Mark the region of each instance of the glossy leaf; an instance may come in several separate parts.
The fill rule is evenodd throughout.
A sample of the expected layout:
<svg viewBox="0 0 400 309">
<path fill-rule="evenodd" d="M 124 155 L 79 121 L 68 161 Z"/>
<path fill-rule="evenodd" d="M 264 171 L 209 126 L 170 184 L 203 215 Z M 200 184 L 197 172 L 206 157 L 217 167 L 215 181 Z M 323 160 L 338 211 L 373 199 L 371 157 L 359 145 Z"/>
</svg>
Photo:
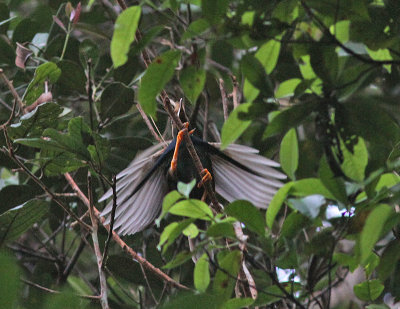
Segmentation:
<svg viewBox="0 0 400 309">
<path fill-rule="evenodd" d="M 263 66 L 267 74 L 270 74 L 274 69 L 277 63 L 279 57 L 281 44 L 278 40 L 272 39 L 261 46 L 256 53 L 255 56 L 261 63 Z"/>
<path fill-rule="evenodd" d="M 113 36 L 111 42 L 110 48 L 111 56 L 113 63 L 116 68 L 125 64 L 128 59 L 128 52 L 131 44 L 134 40 L 141 13 L 141 6 L 131 6 L 120 14 L 117 19 L 115 23 Z"/>
<path fill-rule="evenodd" d="M 292 182 L 289 182 L 279 189 L 278 191 L 274 196 L 271 202 L 270 203 L 266 213 L 266 220 L 267 226 L 271 229 L 275 220 L 275 219 L 288 195 L 291 188 L 293 184 Z"/>
</svg>

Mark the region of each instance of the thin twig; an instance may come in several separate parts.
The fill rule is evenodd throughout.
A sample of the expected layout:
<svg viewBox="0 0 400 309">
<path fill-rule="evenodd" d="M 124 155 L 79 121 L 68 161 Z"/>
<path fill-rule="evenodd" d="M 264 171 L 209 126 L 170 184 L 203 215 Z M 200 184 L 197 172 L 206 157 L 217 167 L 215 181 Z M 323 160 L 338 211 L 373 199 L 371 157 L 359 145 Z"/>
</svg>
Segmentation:
<svg viewBox="0 0 400 309">
<path fill-rule="evenodd" d="M 6 84 L 8 88 L 11 92 L 14 98 L 17 102 L 22 111 L 24 110 L 24 104 L 21 99 L 17 92 L 16 91 L 13 85 L 12 81 L 9 80 L 6 76 L 3 71 L 3 69 L 0 69 L 0 75 Z"/>
<path fill-rule="evenodd" d="M 94 127 L 93 114 L 93 93 L 91 77 L 92 60 L 90 57 L 87 61 L 87 91 L 89 108 L 90 126 L 91 130 L 93 131 Z"/>
<path fill-rule="evenodd" d="M 158 268 L 153 265 L 137 253 L 124 242 L 113 230 L 112 235 L 115 242 L 134 259 L 139 263 L 144 266 L 144 268 L 152 272 L 157 276 L 171 285 L 178 288 L 188 290 L 189 288 L 177 282 L 164 273 Z M 83 193 L 77 185 L 69 173 L 65 173 L 64 175 L 66 179 L 71 186 L 73 190 L 77 193 L 82 202 L 89 208 L 89 201 L 87 197 Z M 104 228 L 108 231 L 110 230 L 110 226 L 107 224 L 105 224 L 105 219 L 102 217 L 100 217 L 100 212 L 93 206 L 93 212 L 96 218 L 103 224 Z"/>
<path fill-rule="evenodd" d="M 112 237 L 112 233 L 114 225 L 115 217 L 115 213 L 117 206 L 117 199 L 116 184 L 117 180 L 115 175 L 113 175 L 112 189 L 113 195 L 113 204 L 111 214 L 110 227 L 104 249 L 103 253 L 102 262 L 102 268 L 105 269 L 105 266 L 107 261 L 107 257 L 109 245 Z"/>
<path fill-rule="evenodd" d="M 232 74 L 231 77 L 233 85 L 232 98 L 233 103 L 233 107 L 235 108 L 239 105 L 238 100 L 238 93 L 239 93 L 238 89 L 238 85 L 236 76 Z"/>
<path fill-rule="evenodd" d="M 39 185 L 46 194 L 57 204 L 63 208 L 65 212 L 66 212 L 74 219 L 79 222 L 82 227 L 89 231 L 91 230 L 91 227 L 84 222 L 73 212 L 56 197 L 45 184 L 28 169 L 17 157 L 14 152 L 13 147 L 9 138 L 6 127 L 3 127 L 4 134 L 6 141 L 6 145 L 7 143 L 9 157 L 20 167 L 21 167 L 26 174 Z"/>
<path fill-rule="evenodd" d="M 225 122 L 228 118 L 228 105 L 226 92 L 224 86 L 224 82 L 222 78 L 220 78 L 219 81 L 219 85 L 221 96 L 222 104 L 223 108 L 224 120 Z"/>
<path fill-rule="evenodd" d="M 35 283 L 25 279 L 21 278 L 20 279 L 21 281 L 28 285 L 36 288 L 43 291 L 53 294 L 59 294 L 62 292 L 55 290 L 54 290 L 47 288 Z M 94 300 L 99 300 L 100 298 L 99 296 L 83 295 L 79 295 L 77 294 L 76 296 L 87 299 Z"/>
<path fill-rule="evenodd" d="M 98 230 L 98 223 L 97 219 L 94 214 L 93 198 L 92 193 L 92 185 L 90 171 L 87 178 L 88 182 L 88 191 L 90 216 L 92 224 L 92 234 L 91 232 L 92 237 L 94 250 L 96 257 L 98 267 L 100 286 L 101 291 L 100 294 L 100 302 L 103 309 L 109 309 L 108 299 L 107 294 L 107 285 L 106 276 L 102 268 L 102 257 L 99 244 L 97 232 Z"/>
<path fill-rule="evenodd" d="M 66 281 L 68 277 L 75 265 L 78 260 L 78 259 L 86 245 L 86 235 L 81 238 L 81 241 L 78 247 L 75 251 L 66 267 L 65 268 L 62 274 L 61 281 L 64 282 Z"/>
</svg>

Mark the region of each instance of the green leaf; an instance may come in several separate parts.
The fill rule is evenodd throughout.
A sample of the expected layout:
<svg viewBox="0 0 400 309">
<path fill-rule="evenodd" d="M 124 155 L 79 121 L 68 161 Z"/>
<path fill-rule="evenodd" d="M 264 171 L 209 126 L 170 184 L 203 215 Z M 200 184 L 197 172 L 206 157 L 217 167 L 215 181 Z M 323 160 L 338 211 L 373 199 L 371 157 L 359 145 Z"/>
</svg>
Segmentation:
<svg viewBox="0 0 400 309">
<path fill-rule="evenodd" d="M 187 219 L 178 223 L 174 222 L 165 227 L 160 237 L 160 241 L 159 242 L 158 247 L 163 246 L 163 251 L 164 253 L 167 249 L 184 230 L 191 224 L 196 220 L 192 219 Z"/>
<path fill-rule="evenodd" d="M 233 226 L 231 222 L 221 222 L 217 223 L 213 223 L 207 230 L 206 234 L 210 237 L 225 237 L 236 238 L 236 235 Z"/>
<path fill-rule="evenodd" d="M 323 184 L 320 179 L 314 178 L 305 178 L 307 179 L 302 179 L 293 183 L 291 187 L 290 194 L 303 197 L 305 196 L 314 195 L 318 194 L 324 196 L 325 198 L 335 200 L 335 198 L 327 189 Z"/>
<path fill-rule="evenodd" d="M 21 283 L 20 278 L 21 273 L 16 262 L 12 256 L 8 253 L 4 251 L 0 251 L 0 304 L 0 308 L 18 308 L 19 291 L 20 283 Z"/>
<path fill-rule="evenodd" d="M 35 186 L 21 185 L 7 185 L 0 190 L 0 202 L 1 200 L 0 209 L 0 213 L 2 213 L 31 199 L 35 197 L 37 193 Z"/>
<path fill-rule="evenodd" d="M 179 193 L 186 197 L 188 199 L 191 192 L 195 186 L 196 184 L 196 179 L 193 179 L 191 182 L 187 183 L 188 184 L 179 181 L 177 185 L 177 189 Z"/>
<path fill-rule="evenodd" d="M 353 151 L 355 153 L 352 153 L 345 147 L 343 143 L 341 143 L 341 147 L 343 154 L 344 160 L 341 167 L 345 175 L 357 181 L 362 182 L 365 177 L 365 169 L 368 163 L 368 152 L 365 143 L 363 139 L 359 137 L 358 139 L 358 143 L 354 146 Z"/>
<path fill-rule="evenodd" d="M 323 156 L 320 162 L 319 166 L 319 171 L 318 171 L 320 179 L 323 184 L 334 196 L 337 200 L 347 205 L 347 195 L 344 180 L 339 177 L 335 177 L 334 173 L 331 170 L 328 164 L 325 156 Z"/>
<path fill-rule="evenodd" d="M 175 258 L 162 267 L 164 269 L 171 269 L 181 265 L 188 261 L 192 257 L 193 253 L 188 251 L 182 251 L 178 253 Z"/>
<path fill-rule="evenodd" d="M 297 137 L 296 130 L 291 128 L 284 137 L 281 144 L 280 151 L 280 161 L 282 168 L 290 178 L 295 179 L 295 172 L 298 167 L 299 153 Z"/>
<path fill-rule="evenodd" d="M 214 279 L 213 290 L 219 295 L 225 299 L 229 299 L 236 283 L 236 277 L 239 272 L 242 254 L 239 250 L 234 250 L 227 253 L 223 257 L 224 251 L 220 252 L 218 256 L 219 265 L 219 269 L 218 269 Z"/>
<path fill-rule="evenodd" d="M 36 101 L 39 97 L 45 90 L 45 81 L 49 81 L 51 83 L 55 83 L 61 75 L 61 71 L 59 67 L 55 63 L 51 62 L 47 62 L 39 66 L 35 71 L 34 78 L 29 84 L 23 96 L 23 101 L 25 101 L 26 105 L 30 105 Z"/>
<path fill-rule="evenodd" d="M 189 26 L 182 36 L 181 38 L 181 42 L 183 42 L 187 40 L 200 35 L 207 30 L 210 26 L 209 22 L 205 19 L 198 19 L 194 21 L 189 25 Z"/>
<path fill-rule="evenodd" d="M 198 236 L 199 232 L 199 230 L 195 224 L 192 223 L 188 226 L 182 231 L 183 235 L 184 235 L 189 238 L 196 238 Z"/>
<path fill-rule="evenodd" d="M 181 72 L 179 80 L 185 95 L 189 100 L 193 104 L 195 104 L 204 87 L 206 78 L 206 72 L 202 69 L 198 69 L 194 66 L 189 66 L 184 69 Z"/>
<path fill-rule="evenodd" d="M 256 99 L 260 92 L 257 88 L 252 85 L 248 79 L 245 79 L 243 87 L 243 94 L 246 99 L 246 101 L 250 103 L 254 101 Z"/>
<path fill-rule="evenodd" d="M 68 60 L 64 60 L 57 63 L 58 66 L 61 70 L 61 75 L 57 82 L 58 88 L 57 88 L 59 92 L 70 95 L 72 91 L 73 92 L 86 93 L 86 77 L 84 72 L 82 68 L 78 63 Z"/>
<path fill-rule="evenodd" d="M 228 300 L 223 306 L 224 309 L 239 309 L 247 307 L 253 304 L 254 302 L 255 301 L 251 298 L 247 297 L 248 298 L 233 298 Z"/>
<path fill-rule="evenodd" d="M 115 22 L 114 31 L 112 38 L 110 47 L 111 57 L 115 68 L 124 65 L 128 59 L 128 52 L 131 44 L 134 40 L 141 13 L 141 6 L 131 6 L 120 14 Z"/>
<path fill-rule="evenodd" d="M 175 190 L 170 192 L 164 197 L 164 198 L 162 206 L 162 212 L 156 221 L 157 222 L 159 222 L 165 215 L 174 204 L 178 201 L 184 197 L 177 191 Z"/>
<path fill-rule="evenodd" d="M 28 136 L 32 137 L 36 137 L 41 136 L 44 129 L 53 127 L 53 128 L 57 126 L 59 122 L 59 118 L 64 108 L 55 103 L 49 102 L 40 105 L 32 111 L 24 115 L 20 118 L 20 122 L 13 124 L 8 128 L 8 132 L 9 136 L 13 139 L 20 138 Z"/>
<path fill-rule="evenodd" d="M 143 108 L 146 113 L 154 117 L 156 116 L 156 97 L 161 91 L 167 82 L 171 79 L 174 74 L 175 70 L 181 55 L 179 51 L 175 50 L 171 50 L 166 52 L 160 56 L 154 59 L 147 69 L 145 74 L 141 80 L 141 84 L 139 89 L 138 98 L 139 102 Z"/>
<path fill-rule="evenodd" d="M 221 151 L 241 136 L 246 129 L 250 126 L 252 120 L 242 119 L 244 114 L 245 116 L 249 111 L 249 110 L 253 103 L 242 103 L 233 110 L 230 114 L 228 118 L 225 122 L 222 129 L 221 140 L 222 141 L 221 146 Z"/>
<path fill-rule="evenodd" d="M 282 236 L 287 238 L 289 239 L 295 237 L 298 232 L 302 231 L 302 229 L 308 226 L 312 222 L 308 217 L 304 215 L 299 212 L 293 212 L 289 214 L 289 215 L 285 220 L 282 226 L 281 233 Z"/>
<path fill-rule="evenodd" d="M 389 49 L 382 49 L 372 50 L 367 47 L 366 49 L 369 55 L 373 60 L 380 61 L 388 61 L 393 60 L 393 59 L 390 53 Z M 391 72 L 391 65 L 389 64 L 385 65 L 384 66 L 390 74 Z"/>
<path fill-rule="evenodd" d="M 101 97 L 100 106 L 100 114 L 102 117 L 102 119 L 111 118 L 126 113 L 132 106 L 134 102 L 134 92 L 132 88 L 127 87 L 121 83 L 112 83 L 106 87 L 102 93 Z"/>
<path fill-rule="evenodd" d="M 308 102 L 300 104 L 295 105 L 285 110 L 284 110 L 274 117 L 267 127 L 266 132 L 265 130 L 264 137 L 266 138 L 278 133 L 284 133 L 291 128 L 295 128 L 304 121 L 317 106 L 317 103 L 314 101 L 308 101 Z"/>
<path fill-rule="evenodd" d="M 298 211 L 307 217 L 311 219 L 315 219 L 318 215 L 320 211 L 321 206 L 323 206 L 326 202 L 324 197 L 320 195 L 312 195 L 299 199 L 289 199 L 288 201 L 290 206 Z"/>
<path fill-rule="evenodd" d="M 360 264 L 364 265 L 372 252 L 376 242 L 380 239 L 381 235 L 380 235 L 386 222 L 390 217 L 394 213 L 391 207 L 385 204 L 380 204 L 375 207 L 368 216 L 360 236 L 360 251 L 361 255 Z"/>
<path fill-rule="evenodd" d="M 206 203 L 199 200 L 193 199 L 184 200 L 179 202 L 174 205 L 169 209 L 169 213 L 176 215 L 205 220 L 209 220 L 213 217 L 213 213 Z"/>
<path fill-rule="evenodd" d="M 247 228 L 261 236 L 264 236 L 265 232 L 265 224 L 260 212 L 257 208 L 247 201 L 238 200 L 233 202 L 226 206 L 225 211 L 228 215 L 232 216 L 239 220 L 240 222 L 244 223 Z"/>
<path fill-rule="evenodd" d="M 13 240 L 17 238 L 26 231 L 31 228 L 33 224 L 37 222 L 48 212 L 49 208 L 49 203 L 45 201 L 41 200 L 33 199 L 23 204 L 13 208 L 0 215 L 0 240 L 5 241 L 9 241 Z"/>
<path fill-rule="evenodd" d="M 203 17 L 207 19 L 213 25 L 218 23 L 225 15 L 228 8 L 229 2 L 228 0 L 212 1 L 214 0 L 203 0 L 201 1 L 202 9 L 202 13 Z"/>
<path fill-rule="evenodd" d="M 205 292 L 210 282 L 210 275 L 208 258 L 206 254 L 203 254 L 197 261 L 194 270 L 194 285 L 197 290 L 201 292 Z"/>
<path fill-rule="evenodd" d="M 275 93 L 275 97 L 278 98 L 280 98 L 293 95 L 295 92 L 296 87 L 301 83 L 301 80 L 297 78 L 293 78 L 285 81 L 280 84 Z"/>
<path fill-rule="evenodd" d="M 266 220 L 267 226 L 271 229 L 272 229 L 275 219 L 288 195 L 290 190 L 293 183 L 289 182 L 279 189 L 277 193 L 275 194 L 268 207 L 266 214 Z"/>
<path fill-rule="evenodd" d="M 392 240 L 386 247 L 383 252 L 377 270 L 379 279 L 383 281 L 385 281 L 388 277 L 394 273 L 394 270 L 400 258 L 400 243 L 396 240 Z"/>
<path fill-rule="evenodd" d="M 256 87 L 262 93 L 267 97 L 273 97 L 273 88 L 272 83 L 266 73 L 264 68 L 261 63 L 257 58 L 250 54 L 246 54 L 241 60 L 240 65 L 242 72 L 252 85 Z"/>
<path fill-rule="evenodd" d="M 377 279 L 372 279 L 374 280 L 368 280 L 358 284 L 354 286 L 354 292 L 357 297 L 361 300 L 366 301 L 373 301 L 379 297 L 383 291 L 384 290 L 384 286 L 381 282 L 381 281 Z"/>
<path fill-rule="evenodd" d="M 256 53 L 255 56 L 261 63 L 263 66 L 267 74 L 270 74 L 273 70 L 277 64 L 280 52 L 281 42 L 280 44 L 279 40 L 272 39 L 261 46 Z"/>
</svg>

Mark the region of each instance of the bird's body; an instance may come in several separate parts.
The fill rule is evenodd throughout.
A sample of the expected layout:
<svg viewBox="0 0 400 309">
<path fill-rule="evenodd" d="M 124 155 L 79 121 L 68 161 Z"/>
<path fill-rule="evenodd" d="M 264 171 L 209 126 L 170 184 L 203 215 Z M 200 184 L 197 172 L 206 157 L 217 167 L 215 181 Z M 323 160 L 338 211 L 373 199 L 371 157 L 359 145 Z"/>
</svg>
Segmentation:
<svg viewBox="0 0 400 309">
<path fill-rule="evenodd" d="M 200 182 L 201 178 L 196 169 L 184 142 L 179 147 L 176 169 L 171 172 L 171 161 L 174 155 L 177 140 L 175 137 L 163 151 L 161 145 L 153 146 L 143 152 L 124 170 L 117 177 L 117 205 L 114 228 L 121 234 L 132 234 L 142 230 L 152 223 L 160 211 L 163 198 L 169 191 L 175 190 L 178 181 L 187 183 L 195 179 Z M 282 179 L 286 177 L 275 169 L 280 164 L 259 155 L 256 149 L 245 146 L 232 144 L 222 151 L 218 149 L 220 144 L 206 142 L 194 136 L 190 136 L 203 167 L 209 171 L 212 176 L 211 181 L 217 193 L 230 202 L 237 199 L 245 199 L 250 201 L 259 208 L 266 208 L 276 191 L 282 184 L 278 179 Z M 203 187 L 196 186 L 191 193 L 191 197 L 200 199 L 203 194 Z M 111 201 L 104 210 L 102 214 L 109 222 L 112 206 Z M 108 191 L 101 199 L 101 201 L 111 197 L 112 192 Z"/>
</svg>

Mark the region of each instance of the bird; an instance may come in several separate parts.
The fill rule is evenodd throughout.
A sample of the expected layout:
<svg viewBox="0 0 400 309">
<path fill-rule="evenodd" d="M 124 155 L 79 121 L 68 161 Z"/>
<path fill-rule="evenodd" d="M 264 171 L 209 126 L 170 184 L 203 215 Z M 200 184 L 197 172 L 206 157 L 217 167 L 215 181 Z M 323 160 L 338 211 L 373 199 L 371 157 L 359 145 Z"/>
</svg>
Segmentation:
<svg viewBox="0 0 400 309">
<path fill-rule="evenodd" d="M 283 185 L 282 181 L 287 177 L 276 168 L 280 167 L 279 163 L 260 155 L 258 150 L 252 147 L 238 144 L 232 144 L 221 150 L 221 143 L 206 142 L 193 134 L 193 130 L 189 132 L 191 140 L 204 168 L 202 175 L 198 173 L 187 149 L 182 130 L 177 135 L 165 148 L 164 142 L 152 146 L 142 152 L 122 171 L 116 177 L 117 206 L 115 211 L 114 230 L 121 235 L 131 235 L 143 230 L 153 223 L 161 211 L 164 196 L 169 192 L 176 189 L 178 181 L 186 183 L 196 179 L 197 184 L 190 194 L 190 198 L 203 198 L 204 188 L 202 184 L 206 181 L 211 181 L 215 192 L 229 203 L 238 200 L 248 200 L 255 206 L 265 210 L 278 189 Z M 110 224 L 113 204 L 112 198 L 100 215 L 106 218 L 105 224 Z M 109 199 L 113 194 L 111 188 L 100 198 L 99 203 Z"/>
</svg>

